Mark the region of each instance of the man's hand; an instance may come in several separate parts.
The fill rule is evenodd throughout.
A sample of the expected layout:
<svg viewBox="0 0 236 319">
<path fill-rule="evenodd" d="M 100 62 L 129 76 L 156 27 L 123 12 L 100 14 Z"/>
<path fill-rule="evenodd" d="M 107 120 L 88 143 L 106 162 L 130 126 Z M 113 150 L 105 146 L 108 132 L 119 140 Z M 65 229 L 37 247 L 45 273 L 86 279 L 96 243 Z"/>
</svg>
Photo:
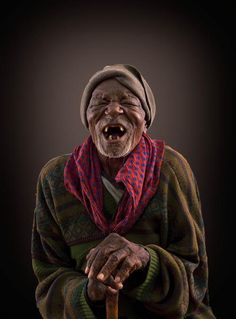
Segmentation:
<svg viewBox="0 0 236 319">
<path fill-rule="evenodd" d="M 106 297 L 107 294 L 115 294 L 119 291 L 115 289 L 114 289 L 109 286 L 108 286 L 103 283 L 102 283 L 96 279 L 92 279 L 90 278 L 88 282 L 87 290 L 87 294 L 90 300 L 94 302 L 99 301 L 104 301 Z"/>
<path fill-rule="evenodd" d="M 123 237 L 115 233 L 111 233 L 95 248 L 91 249 L 86 258 L 87 260 L 87 265 L 85 271 L 89 279 L 97 280 L 105 285 L 117 290 L 123 287 L 122 283 L 130 276 L 130 274 L 136 270 L 144 268 L 147 264 L 150 257 L 148 252 L 141 246 L 136 244 L 129 241 Z"/>
<path fill-rule="evenodd" d="M 106 286 L 102 283 L 95 279 L 89 279 L 87 289 L 87 294 L 90 300 L 93 301 L 101 301 L 105 300 L 106 294 Z"/>
</svg>

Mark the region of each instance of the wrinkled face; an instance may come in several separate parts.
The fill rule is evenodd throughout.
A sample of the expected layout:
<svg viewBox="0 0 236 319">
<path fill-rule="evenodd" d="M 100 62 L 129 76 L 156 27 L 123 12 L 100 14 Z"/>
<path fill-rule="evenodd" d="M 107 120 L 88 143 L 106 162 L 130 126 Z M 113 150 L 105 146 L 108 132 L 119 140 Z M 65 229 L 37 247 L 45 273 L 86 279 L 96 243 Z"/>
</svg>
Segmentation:
<svg viewBox="0 0 236 319">
<path fill-rule="evenodd" d="M 140 101 L 131 91 L 114 79 L 109 79 L 100 83 L 93 92 L 87 110 L 87 118 L 89 126 L 89 130 L 96 148 L 102 155 L 113 158 L 124 157 L 134 149 L 141 139 L 142 133 L 146 131 L 145 122 L 145 114 Z"/>
</svg>

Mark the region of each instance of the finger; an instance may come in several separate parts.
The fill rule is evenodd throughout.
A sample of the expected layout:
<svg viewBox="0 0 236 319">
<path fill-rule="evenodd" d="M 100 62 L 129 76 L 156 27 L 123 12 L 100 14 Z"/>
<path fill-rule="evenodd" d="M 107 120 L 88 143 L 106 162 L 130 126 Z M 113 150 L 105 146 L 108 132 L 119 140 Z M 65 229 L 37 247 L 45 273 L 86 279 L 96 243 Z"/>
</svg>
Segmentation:
<svg viewBox="0 0 236 319">
<path fill-rule="evenodd" d="M 90 278 L 93 276 L 95 279 L 102 268 L 103 268 L 110 256 L 114 255 L 113 260 L 113 262 L 117 260 L 118 260 L 118 264 L 120 262 L 119 259 L 119 255 L 123 256 L 119 253 L 115 254 L 120 250 L 115 250 L 114 246 L 107 244 L 109 245 L 105 245 L 102 247 L 97 247 L 96 252 L 96 256 L 93 252 L 90 258 L 87 262 L 88 268 L 89 268 L 89 272 L 88 277 Z M 103 281 L 104 280 L 109 277 L 112 272 L 113 271 L 109 272 L 108 270 L 108 274 L 105 278 L 103 272 L 98 279 Z M 127 252 L 123 252 L 122 255 L 123 253 L 125 256 L 129 253 Z M 90 261 L 94 256 L 94 258 L 91 264 Z M 115 269 L 117 265 L 115 265 L 113 269 Z"/>
<path fill-rule="evenodd" d="M 101 249 L 96 255 L 93 260 L 91 264 L 88 265 L 89 269 L 88 278 L 96 278 L 99 272 L 106 262 L 108 257 L 106 255 Z M 90 262 L 90 259 L 89 260 Z"/>
<path fill-rule="evenodd" d="M 109 257 L 105 264 L 100 271 L 97 277 L 97 279 L 103 282 L 104 281 L 111 276 L 113 272 L 117 269 L 120 263 L 126 258 L 128 254 L 127 250 L 123 249 L 121 249 L 112 253 Z"/>
<path fill-rule="evenodd" d="M 87 255 L 86 257 L 87 263 L 87 265 L 85 269 L 85 273 L 87 274 L 89 273 L 89 269 L 95 258 L 97 253 L 103 248 L 105 248 L 106 252 L 104 252 L 108 255 L 114 251 L 115 251 L 119 248 L 116 247 L 119 242 L 118 238 L 123 238 L 117 234 L 114 233 L 113 235 L 113 233 L 109 235 L 96 247 L 91 249 Z"/>
<path fill-rule="evenodd" d="M 124 282 L 130 275 L 132 273 L 136 270 L 140 268 L 142 264 L 141 263 L 136 257 L 128 256 L 122 264 L 116 275 L 115 280 L 115 282 Z"/>
<path fill-rule="evenodd" d="M 86 259 L 87 261 L 94 252 L 96 248 L 92 248 L 89 252 L 86 257 Z"/>
<path fill-rule="evenodd" d="M 88 274 L 91 266 L 99 250 L 97 248 L 93 248 L 93 250 L 92 248 L 86 258 L 87 260 L 86 268 L 85 269 L 85 273 Z"/>
<path fill-rule="evenodd" d="M 119 291 L 108 286 L 107 288 L 107 292 L 113 295 L 117 294 L 118 292 Z"/>
<path fill-rule="evenodd" d="M 105 280 L 107 281 L 105 281 L 101 284 L 107 285 L 105 286 L 110 287 L 116 290 L 122 289 L 123 288 L 123 284 L 120 282 L 115 282 L 114 277 L 110 276 L 110 277 Z"/>
</svg>

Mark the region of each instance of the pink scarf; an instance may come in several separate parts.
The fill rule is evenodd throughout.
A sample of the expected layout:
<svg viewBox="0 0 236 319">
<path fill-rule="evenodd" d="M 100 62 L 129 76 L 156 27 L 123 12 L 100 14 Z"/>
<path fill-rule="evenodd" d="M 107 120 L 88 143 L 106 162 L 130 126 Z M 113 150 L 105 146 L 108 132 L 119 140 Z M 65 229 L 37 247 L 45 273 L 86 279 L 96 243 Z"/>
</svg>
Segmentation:
<svg viewBox="0 0 236 319">
<path fill-rule="evenodd" d="M 138 219 L 153 196 L 157 191 L 159 182 L 160 172 L 164 154 L 164 141 L 158 140 L 152 140 L 148 135 L 144 133 L 139 143 L 132 152 L 128 155 L 124 164 L 115 177 L 116 182 L 122 182 L 125 187 L 125 192 L 118 205 L 114 220 L 109 224 L 104 215 L 103 210 L 103 190 L 101 176 L 101 168 L 96 148 L 90 136 L 81 146 L 76 147 L 67 162 L 64 171 L 64 183 L 67 190 L 80 200 L 86 209 L 92 220 L 104 234 L 108 234 L 112 232 L 123 234 L 129 231 Z"/>
</svg>

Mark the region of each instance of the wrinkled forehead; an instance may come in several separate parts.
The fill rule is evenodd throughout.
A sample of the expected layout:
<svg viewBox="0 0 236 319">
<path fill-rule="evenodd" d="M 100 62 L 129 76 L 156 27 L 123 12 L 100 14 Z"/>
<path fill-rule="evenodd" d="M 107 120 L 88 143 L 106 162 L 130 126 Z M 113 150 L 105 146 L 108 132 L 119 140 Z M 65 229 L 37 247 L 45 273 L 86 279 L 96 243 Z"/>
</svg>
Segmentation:
<svg viewBox="0 0 236 319">
<path fill-rule="evenodd" d="M 96 86 L 93 91 L 92 94 L 91 98 L 103 98 L 115 96 L 118 96 L 134 98 L 138 99 L 138 97 L 130 90 L 125 86 L 120 83 L 119 81 L 114 78 L 110 79 L 108 79 L 103 81 Z"/>
</svg>

